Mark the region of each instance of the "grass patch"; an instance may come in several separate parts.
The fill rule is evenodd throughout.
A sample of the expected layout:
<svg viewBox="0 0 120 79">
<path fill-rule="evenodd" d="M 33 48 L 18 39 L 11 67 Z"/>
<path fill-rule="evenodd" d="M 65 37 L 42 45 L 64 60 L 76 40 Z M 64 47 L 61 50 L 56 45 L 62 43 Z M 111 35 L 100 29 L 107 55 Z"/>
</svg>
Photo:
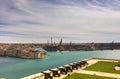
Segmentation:
<svg viewBox="0 0 120 79">
<path fill-rule="evenodd" d="M 115 66 L 116 65 L 119 63 L 115 62 L 108 62 L 100 61 L 96 63 L 84 69 L 84 70 L 97 71 L 111 73 L 115 73 L 120 74 L 120 71 L 113 70 Z"/>
<path fill-rule="evenodd" d="M 115 78 L 103 77 L 102 76 L 90 75 L 77 73 L 75 73 L 71 74 L 71 75 L 64 78 L 62 79 L 117 79 Z"/>
</svg>

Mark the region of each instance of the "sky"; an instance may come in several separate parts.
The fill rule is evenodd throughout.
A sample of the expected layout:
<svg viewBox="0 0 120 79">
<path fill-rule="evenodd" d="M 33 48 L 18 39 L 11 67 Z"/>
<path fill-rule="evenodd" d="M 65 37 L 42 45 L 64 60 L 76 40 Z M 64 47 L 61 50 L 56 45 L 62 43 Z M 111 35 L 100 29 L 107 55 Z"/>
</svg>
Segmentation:
<svg viewBox="0 0 120 79">
<path fill-rule="evenodd" d="M 112 42 L 113 40 L 116 42 L 120 42 L 120 0 L 0 0 L 0 43 L 45 43 L 52 37 L 53 37 L 53 41 L 58 42 L 59 42 L 62 37 L 63 42 L 72 42 L 79 43 L 86 42 L 84 43 L 91 42 Z"/>
</svg>

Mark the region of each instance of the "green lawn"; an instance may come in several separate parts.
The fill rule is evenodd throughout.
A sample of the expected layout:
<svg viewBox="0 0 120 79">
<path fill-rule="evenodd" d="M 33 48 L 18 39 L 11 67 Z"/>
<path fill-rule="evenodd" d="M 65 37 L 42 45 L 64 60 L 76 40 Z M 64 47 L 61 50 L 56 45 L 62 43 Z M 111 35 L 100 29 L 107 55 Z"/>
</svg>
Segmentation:
<svg viewBox="0 0 120 79">
<path fill-rule="evenodd" d="M 97 71 L 111 73 L 115 73 L 120 74 L 120 71 L 113 70 L 113 68 L 114 68 L 116 64 L 119 64 L 116 62 L 107 62 L 99 61 L 99 62 L 88 67 L 83 70 L 86 70 Z"/>
<path fill-rule="evenodd" d="M 71 74 L 71 75 L 64 78 L 62 79 L 117 79 L 115 78 L 103 77 L 102 76 L 90 75 L 77 73 L 75 73 Z"/>
</svg>

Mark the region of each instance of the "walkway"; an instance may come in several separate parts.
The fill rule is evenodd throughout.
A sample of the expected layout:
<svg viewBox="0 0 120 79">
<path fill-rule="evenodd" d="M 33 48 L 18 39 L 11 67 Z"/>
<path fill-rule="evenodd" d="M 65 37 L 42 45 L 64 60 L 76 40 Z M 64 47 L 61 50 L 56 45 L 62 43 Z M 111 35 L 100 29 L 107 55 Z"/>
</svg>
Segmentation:
<svg viewBox="0 0 120 79">
<path fill-rule="evenodd" d="M 109 77 L 113 78 L 120 79 L 120 74 L 110 73 L 100 72 L 94 71 L 82 70 L 83 69 L 87 67 L 83 67 L 77 70 L 73 70 L 73 72 L 72 73 L 68 73 L 68 74 L 77 73 L 87 74 L 92 75 L 96 75 L 100 76 Z M 113 62 L 117 62 L 119 61 L 112 60 L 98 59 L 89 59 L 88 61 L 87 59 L 87 63 L 90 64 L 86 66 L 88 66 L 92 65 L 98 62 L 98 61 L 102 61 Z M 68 75 L 62 75 L 59 77 L 53 77 L 53 79 L 61 79 L 67 76 Z"/>
<path fill-rule="evenodd" d="M 111 77 L 111 78 L 117 78 L 117 79 L 120 79 L 120 74 L 114 74 L 114 73 L 105 73 L 106 72 L 88 71 L 88 70 L 81 70 L 85 68 L 84 66 L 82 69 L 78 69 L 78 70 L 73 70 L 73 72 L 68 74 L 72 74 L 72 73 L 82 73 L 82 74 L 89 74 L 89 75 L 98 75 L 98 76 Z M 96 63 L 101 60 L 93 59 L 88 61 L 89 65 L 88 66 L 92 65 Z M 61 79 L 67 76 L 67 75 L 61 75 L 61 77 L 54 77 L 53 79 Z M 110 60 L 107 60 L 108 61 L 111 62 Z M 103 60 L 103 61 L 106 61 L 106 60 Z M 113 62 L 113 61 L 112 61 Z"/>
<path fill-rule="evenodd" d="M 120 79 L 120 74 L 107 73 L 103 72 L 99 72 L 93 71 L 84 70 L 78 69 L 80 70 L 75 70 L 71 73 L 69 74 L 75 73 L 79 73 L 92 75 L 102 76 L 107 77 L 115 78 Z M 61 75 L 61 77 L 55 77 L 52 79 L 61 79 L 67 76 L 68 75 Z"/>
<path fill-rule="evenodd" d="M 93 75 L 95 75 L 107 77 L 115 78 L 120 79 L 120 74 L 109 73 L 101 72 L 94 71 L 82 70 L 78 71 L 80 70 L 77 70 L 73 72 L 86 74 Z"/>
</svg>

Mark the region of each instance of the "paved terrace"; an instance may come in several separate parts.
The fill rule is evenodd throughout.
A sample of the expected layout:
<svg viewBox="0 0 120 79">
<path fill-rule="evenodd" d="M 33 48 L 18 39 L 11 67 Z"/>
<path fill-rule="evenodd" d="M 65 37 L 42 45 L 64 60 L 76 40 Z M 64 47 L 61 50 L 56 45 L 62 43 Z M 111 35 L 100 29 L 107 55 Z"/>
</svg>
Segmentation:
<svg viewBox="0 0 120 79">
<path fill-rule="evenodd" d="M 81 70 L 87 67 L 86 66 L 78 69 L 78 70 L 73 70 L 73 72 L 69 72 L 68 74 L 64 75 L 61 74 L 61 76 L 60 77 L 53 77 L 53 79 L 61 79 L 67 76 L 68 74 L 72 74 L 72 73 L 82 73 L 82 74 L 97 75 L 97 76 L 104 76 L 105 77 L 117 78 L 117 79 L 120 79 L 120 74 L 114 74 L 114 73 L 96 72 L 96 71 Z M 83 61 L 87 61 L 88 65 L 87 66 L 93 65 L 93 64 L 97 63 L 98 61 L 107 61 L 107 62 L 120 62 L 120 60 L 112 60 L 112 59 L 97 59 L 97 58 L 91 58 L 91 59 L 88 59 Z M 30 78 L 30 79 L 39 79 L 39 78 L 35 78 L 35 77 L 34 78 Z M 22 78 L 22 79 L 28 79 L 28 78 Z M 41 79 L 41 78 L 40 79 Z"/>
<path fill-rule="evenodd" d="M 85 67 L 82 68 L 77 70 L 75 70 L 71 73 L 69 74 L 75 73 L 79 73 L 93 75 L 101 76 L 114 78 L 120 79 L 120 74 L 115 74 L 102 72 L 91 71 L 85 70 L 81 70 L 85 68 Z M 113 61 L 115 60 L 111 60 L 101 59 L 91 59 L 87 61 L 89 64 L 88 66 L 92 65 L 98 62 L 98 61 L 102 61 L 113 62 L 119 62 L 117 60 Z M 57 78 L 58 77 L 54 78 L 52 79 L 61 79 L 67 76 L 65 75 L 61 75 L 61 77 Z"/>
</svg>

